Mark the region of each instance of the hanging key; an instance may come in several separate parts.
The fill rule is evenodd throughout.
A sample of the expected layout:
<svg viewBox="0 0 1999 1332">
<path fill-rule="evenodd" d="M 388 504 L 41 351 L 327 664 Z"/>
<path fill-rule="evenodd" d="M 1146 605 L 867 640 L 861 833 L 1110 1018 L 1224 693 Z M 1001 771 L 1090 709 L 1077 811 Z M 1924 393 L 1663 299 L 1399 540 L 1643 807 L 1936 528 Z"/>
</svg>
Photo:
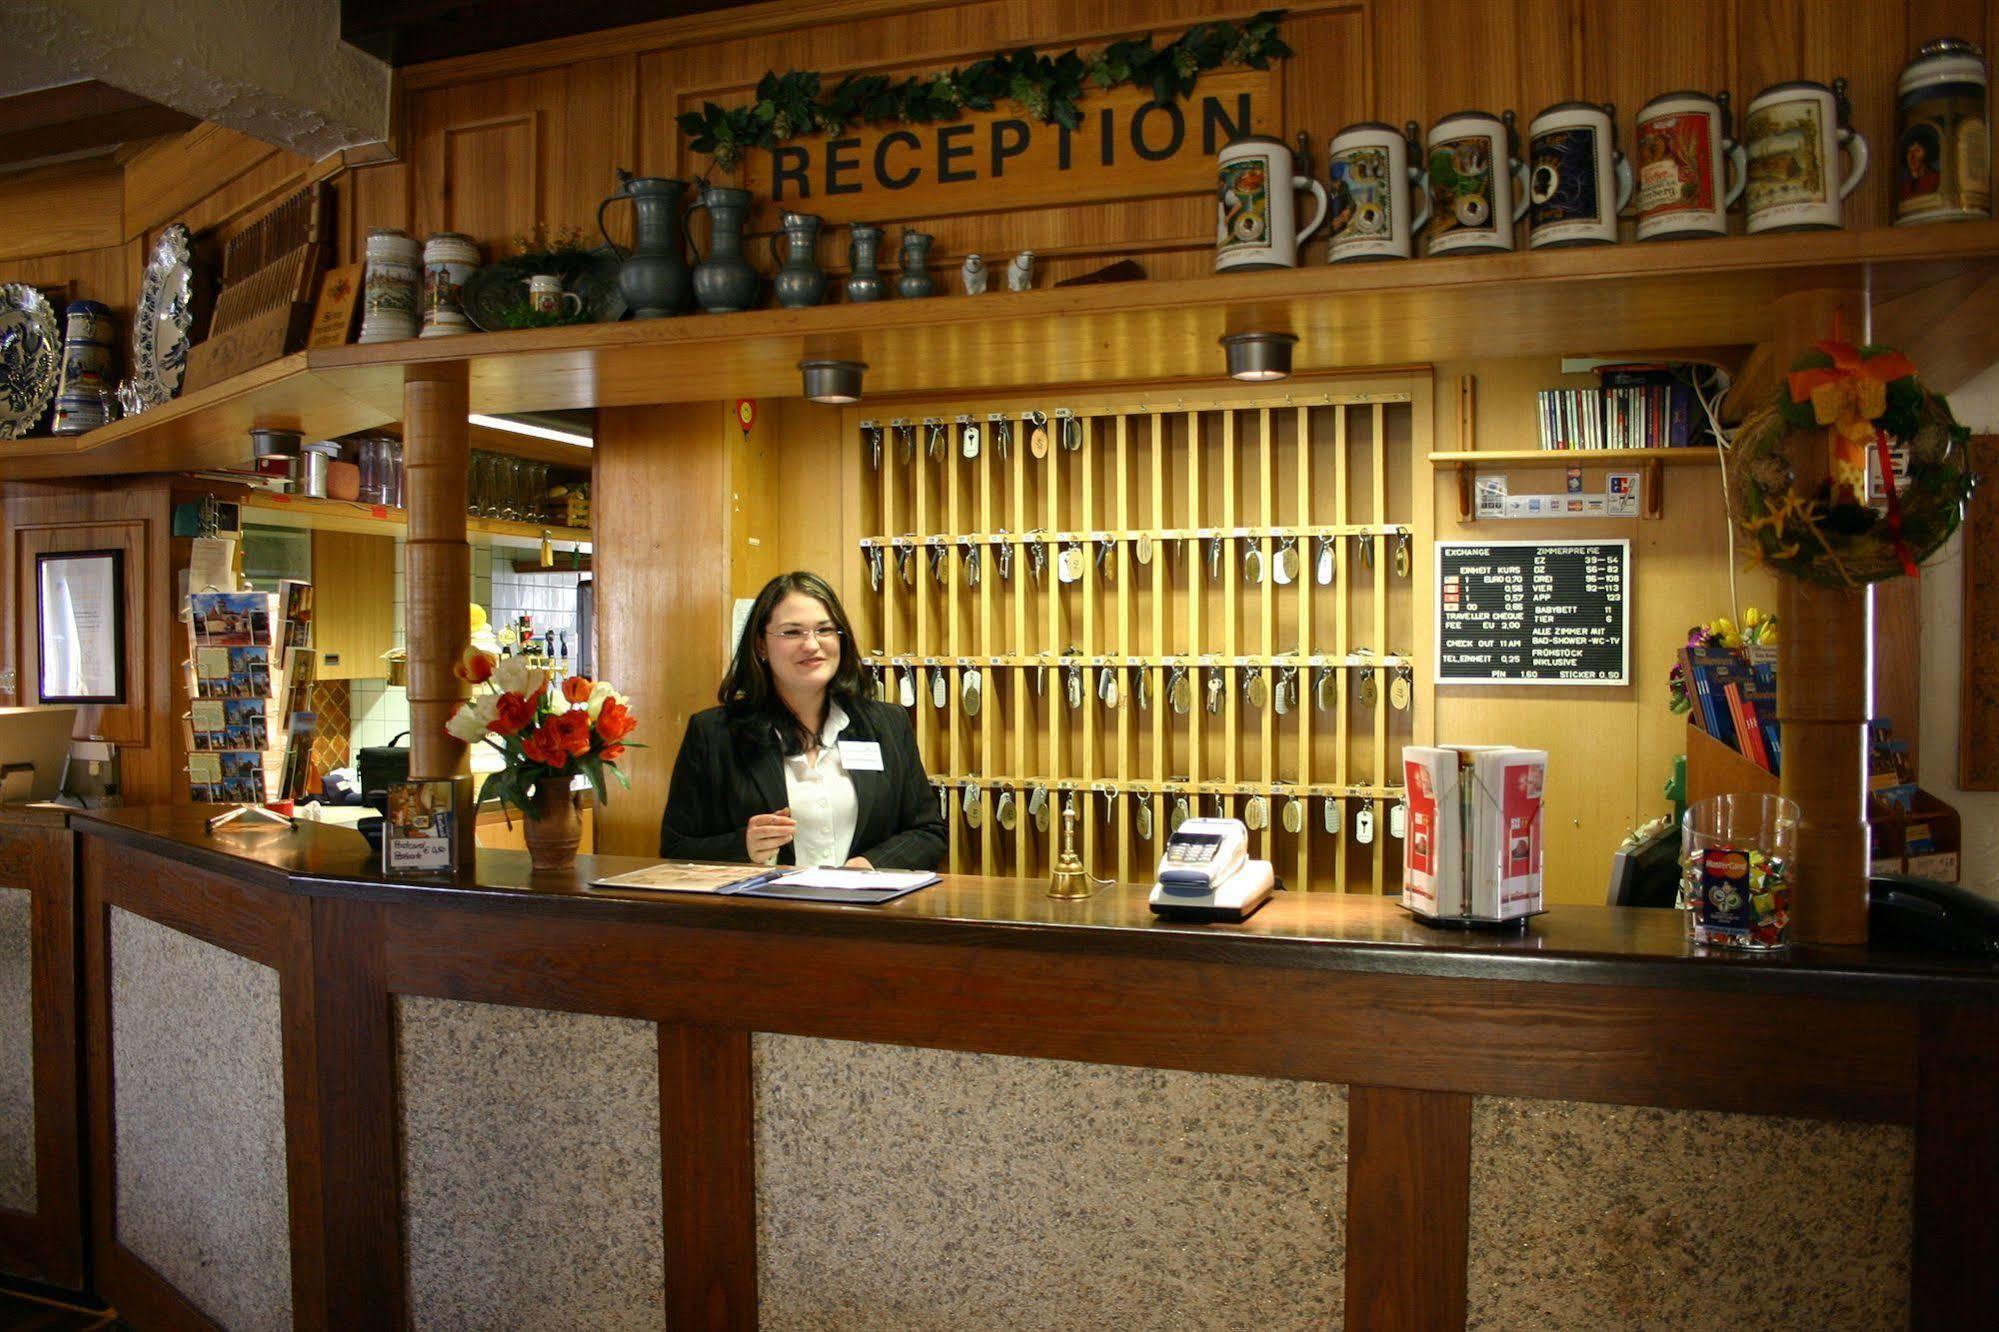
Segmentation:
<svg viewBox="0 0 1999 1332">
<path fill-rule="evenodd" d="M 1035 690 L 1037 698 L 1045 698 L 1049 667 L 1045 663 L 1035 667 Z M 1047 654 L 1045 652 L 1039 655 L 1045 658 Z"/>
<path fill-rule="evenodd" d="M 1321 667 L 1318 672 L 1315 683 L 1315 704 L 1318 711 L 1323 712 L 1331 711 L 1334 707 L 1337 676 L 1333 669 Z"/>
<path fill-rule="evenodd" d="M 1263 672 L 1257 669 L 1244 669 L 1243 693 L 1246 704 L 1252 709 L 1262 709 L 1268 702 L 1268 684 Z"/>
<path fill-rule="evenodd" d="M 1371 804 L 1363 804 L 1356 815 L 1355 832 L 1356 840 L 1363 845 L 1372 843 L 1374 839 L 1375 819 Z"/>
<path fill-rule="evenodd" d="M 961 705 L 963 713 L 968 718 L 975 717 L 981 712 L 983 691 L 982 674 L 977 668 L 966 668 L 963 673 L 961 687 Z"/>
<path fill-rule="evenodd" d="M 1017 828 L 1017 804 L 1013 787 L 1003 787 L 996 803 L 995 813 L 998 824 L 1004 830 L 1010 832 Z"/>
<path fill-rule="evenodd" d="M 864 446 L 867 450 L 872 470 L 879 472 L 881 468 L 883 449 L 883 431 L 879 425 L 869 422 L 862 425 L 862 435 Z"/>
<path fill-rule="evenodd" d="M 1399 711 L 1409 709 L 1413 695 L 1412 671 L 1405 665 L 1397 670 L 1392 679 L 1389 688 L 1389 699 L 1392 707 Z"/>
<path fill-rule="evenodd" d="M 930 672 L 931 678 L 931 698 L 934 709 L 942 710 L 947 707 L 949 698 L 948 672 L 942 667 L 932 667 Z"/>
<path fill-rule="evenodd" d="M 1152 804 L 1152 798 L 1148 795 L 1141 795 L 1137 800 L 1134 820 L 1137 834 L 1141 841 L 1150 841 L 1152 835 L 1154 818 Z"/>
<path fill-rule="evenodd" d="M 1295 692 L 1296 672 L 1295 668 L 1285 668 L 1280 674 L 1273 698 L 1274 709 L 1279 716 L 1288 715 L 1295 704 Z"/>
<path fill-rule="evenodd" d="M 1108 784 L 1103 784 L 1094 789 L 1103 801 L 1103 822 L 1108 826 L 1114 822 L 1117 808 L 1117 793 L 1114 787 Z"/>
<path fill-rule="evenodd" d="M 967 459 L 974 459 L 978 457 L 981 445 L 981 429 L 978 422 L 963 418 L 960 432 L 962 456 Z"/>
<path fill-rule="evenodd" d="M 1371 708 L 1377 705 L 1379 694 L 1375 668 L 1367 667 L 1362 670 L 1358 690 L 1358 699 L 1361 706 Z"/>
<path fill-rule="evenodd" d="M 938 418 L 926 418 L 924 423 L 926 428 L 926 453 L 931 460 L 940 460 L 944 457 L 947 423 Z M 913 432 L 911 438 L 913 448 Z"/>
<path fill-rule="evenodd" d="M 1028 439 L 1030 455 L 1037 459 L 1045 459 L 1049 450 L 1049 442 L 1047 426 L 1048 418 L 1044 412 L 1037 410 L 1028 415 L 1032 425 Z"/>
<path fill-rule="evenodd" d="M 1058 425 L 1063 449 L 1070 452 L 1080 451 L 1083 445 L 1084 429 L 1081 419 L 1071 414 L 1058 413 Z"/>
<path fill-rule="evenodd" d="M 1325 832 L 1336 838 L 1342 835 L 1344 829 L 1343 806 L 1341 800 L 1329 798 L 1324 803 L 1322 814 L 1322 824 Z"/>
<path fill-rule="evenodd" d="M 1399 840 L 1405 838 L 1407 806 L 1406 802 L 1399 801 L 1390 806 L 1388 822 L 1390 837 Z"/>
<path fill-rule="evenodd" d="M 967 588 L 972 589 L 979 588 L 981 573 L 981 547 L 969 538 L 963 541 L 964 552 L 962 556 Z"/>
<path fill-rule="evenodd" d="M 965 820 L 968 827 L 975 830 L 981 827 L 983 820 L 983 805 L 980 788 L 976 785 L 966 785 L 962 798 Z"/>
<path fill-rule="evenodd" d="M 951 795 L 948 787 L 941 784 L 933 784 L 938 797 L 940 818 L 948 823 L 951 817 Z"/>
<path fill-rule="evenodd" d="M 1135 705 L 1140 711 L 1149 710 L 1149 681 L 1150 669 L 1146 667 L 1139 667 L 1136 672 L 1134 696 Z"/>
<path fill-rule="evenodd" d="M 1063 583 L 1074 583 L 1081 578 L 1084 565 L 1084 558 L 1080 546 L 1074 542 L 1066 542 L 1058 554 L 1057 571 L 1058 579 Z"/>
<path fill-rule="evenodd" d="M 884 576 L 884 564 L 880 547 L 869 546 L 865 552 L 871 591 L 881 592 Z"/>
<path fill-rule="evenodd" d="M 1398 534 L 1394 557 L 1394 572 L 1401 577 L 1407 577 L 1410 571 L 1411 559 L 1411 539 L 1409 534 L 1405 531 Z"/>
<path fill-rule="evenodd" d="M 1207 710 L 1210 715 L 1218 715 L 1222 712 L 1225 686 L 1220 668 L 1210 668 L 1207 679 Z"/>
<path fill-rule="evenodd" d="M 1115 558 L 1116 544 L 1114 538 L 1106 536 L 1098 538 L 1099 547 L 1097 561 L 1100 580 L 1107 585 L 1115 582 L 1116 562 Z"/>
<path fill-rule="evenodd" d="M 1323 535 L 1319 538 L 1320 548 L 1316 563 L 1316 582 L 1322 586 L 1329 586 L 1333 582 L 1336 565 L 1336 549 L 1337 539 L 1330 535 Z"/>
<path fill-rule="evenodd" d="M 1305 802 L 1297 797 L 1291 797 L 1285 801 L 1282 816 L 1282 824 L 1286 832 L 1297 834 L 1302 832 L 1305 824 Z"/>
<path fill-rule="evenodd" d="M 1272 581 L 1278 585 L 1289 585 L 1293 583 L 1298 573 L 1298 557 L 1295 539 L 1289 536 L 1282 538 L 1281 543 L 1272 561 Z"/>
<path fill-rule="evenodd" d="M 1374 567 L 1373 544 L 1373 534 L 1362 533 L 1358 538 L 1361 561 L 1363 567 L 1371 571 Z"/>
<path fill-rule="evenodd" d="M 1012 420 L 1004 415 L 995 415 L 991 417 L 994 445 L 998 462 L 1005 463 L 1009 460 L 1012 435 Z"/>
<path fill-rule="evenodd" d="M 916 672 L 913 667 L 901 667 L 899 696 L 901 706 L 905 708 L 913 708 L 917 705 L 916 682 Z"/>
<path fill-rule="evenodd" d="M 1028 554 L 1032 578 L 1038 588 L 1045 578 L 1047 560 L 1046 547 L 1041 541 L 1039 531 L 1028 533 Z"/>
<path fill-rule="evenodd" d="M 1169 706 L 1174 713 L 1185 716 L 1191 711 L 1193 694 L 1186 666 L 1174 666 L 1170 671 L 1167 685 Z"/>
<path fill-rule="evenodd" d="M 901 581 L 907 586 L 914 587 L 914 550 L 907 546 L 896 546 L 895 551 L 898 575 Z"/>
<path fill-rule="evenodd" d="M 1262 831 L 1269 827 L 1268 801 L 1265 796 L 1258 794 L 1250 797 L 1245 806 L 1243 823 L 1252 831 Z"/>
<path fill-rule="evenodd" d="M 1013 545 L 1009 539 L 1008 531 L 1003 527 L 998 530 L 998 540 L 995 545 L 995 558 L 996 570 L 1002 583 L 1010 581 L 1013 558 Z"/>
<path fill-rule="evenodd" d="M 1065 696 L 1068 707 L 1072 710 L 1081 709 L 1083 697 L 1083 685 L 1081 667 L 1071 662 L 1066 668 L 1065 683 Z"/>
<path fill-rule="evenodd" d="M 1245 582 L 1256 584 L 1263 582 L 1265 561 L 1260 542 L 1245 538 L 1243 563 Z"/>
<path fill-rule="evenodd" d="M 1187 797 L 1181 794 L 1174 799 L 1169 815 L 1168 833 L 1169 837 L 1178 832 L 1180 828 L 1191 816 L 1191 811 Z"/>
<path fill-rule="evenodd" d="M 1098 695 L 1100 700 L 1107 709 L 1116 710 L 1119 700 L 1118 671 L 1113 667 L 1100 667 L 1099 672 L 1099 680 Z"/>
<path fill-rule="evenodd" d="M 1038 830 L 1045 832 L 1049 826 L 1049 801 L 1047 788 L 1037 785 L 1031 788 L 1028 806 L 1028 812 Z"/>
<path fill-rule="evenodd" d="M 933 544 L 928 548 L 931 562 L 931 571 L 934 579 L 940 587 L 948 585 L 946 549 L 940 544 Z"/>
<path fill-rule="evenodd" d="M 1152 557 L 1152 537 L 1148 534 L 1141 534 L 1134 540 L 1134 558 L 1139 565 L 1149 565 Z"/>
<path fill-rule="evenodd" d="M 1210 538 L 1208 557 L 1210 582 L 1220 582 L 1223 556 L 1223 537 L 1218 533 Z"/>
</svg>

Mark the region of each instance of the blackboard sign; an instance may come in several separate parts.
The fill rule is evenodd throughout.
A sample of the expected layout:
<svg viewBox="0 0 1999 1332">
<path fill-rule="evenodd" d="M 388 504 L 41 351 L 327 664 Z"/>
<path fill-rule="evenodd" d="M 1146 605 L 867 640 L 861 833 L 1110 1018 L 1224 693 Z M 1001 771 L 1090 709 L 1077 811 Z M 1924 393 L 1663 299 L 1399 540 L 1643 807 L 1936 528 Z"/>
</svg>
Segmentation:
<svg viewBox="0 0 1999 1332">
<path fill-rule="evenodd" d="M 1629 682 L 1629 541 L 1501 541 L 1482 543 L 1437 542 L 1437 684 L 1564 684 L 1623 685 Z"/>
</svg>

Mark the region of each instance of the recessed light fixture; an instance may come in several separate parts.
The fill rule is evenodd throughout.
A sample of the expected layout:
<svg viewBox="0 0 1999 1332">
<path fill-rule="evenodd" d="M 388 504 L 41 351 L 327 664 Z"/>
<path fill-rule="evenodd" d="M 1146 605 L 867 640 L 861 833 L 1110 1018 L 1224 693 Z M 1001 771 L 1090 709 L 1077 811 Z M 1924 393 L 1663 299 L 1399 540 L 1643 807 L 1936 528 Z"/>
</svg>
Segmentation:
<svg viewBox="0 0 1999 1332">
<path fill-rule="evenodd" d="M 1244 381 L 1272 381 L 1286 378 L 1291 374 L 1293 345 L 1298 341 L 1296 335 L 1280 332 L 1243 332 L 1227 335 L 1221 340 L 1226 352 L 1227 370 L 1231 378 Z"/>
<path fill-rule="evenodd" d="M 470 424 L 496 430 L 585 447 L 594 447 L 593 436 L 531 423 L 502 416 L 471 414 L 467 419 Z"/>
<path fill-rule="evenodd" d="M 864 364 L 845 360 L 807 360 L 797 364 L 803 378 L 803 396 L 813 402 L 830 405 L 847 405 L 861 400 Z"/>
</svg>

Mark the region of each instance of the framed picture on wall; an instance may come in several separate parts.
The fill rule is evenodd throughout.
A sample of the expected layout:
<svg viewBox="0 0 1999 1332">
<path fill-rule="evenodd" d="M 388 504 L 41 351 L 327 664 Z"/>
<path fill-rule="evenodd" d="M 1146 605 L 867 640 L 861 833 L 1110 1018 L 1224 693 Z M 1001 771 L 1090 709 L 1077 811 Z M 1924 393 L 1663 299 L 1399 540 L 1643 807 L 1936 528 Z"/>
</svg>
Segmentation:
<svg viewBox="0 0 1999 1332">
<path fill-rule="evenodd" d="M 125 672 L 124 551 L 108 550 L 41 553 L 36 558 L 36 598 L 39 672 L 38 693 L 40 702 L 122 704 L 127 701 Z"/>
</svg>

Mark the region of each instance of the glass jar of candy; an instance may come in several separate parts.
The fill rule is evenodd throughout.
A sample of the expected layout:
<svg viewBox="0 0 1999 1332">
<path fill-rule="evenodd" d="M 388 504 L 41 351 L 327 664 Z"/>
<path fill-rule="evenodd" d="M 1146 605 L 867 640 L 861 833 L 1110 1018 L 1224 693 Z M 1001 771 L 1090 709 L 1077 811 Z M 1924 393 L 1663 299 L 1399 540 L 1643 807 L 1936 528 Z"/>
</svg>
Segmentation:
<svg viewBox="0 0 1999 1332">
<path fill-rule="evenodd" d="M 1780 950 L 1788 945 L 1791 908 L 1791 869 L 1794 861 L 1800 814 L 1795 802 L 1769 794 L 1726 794 L 1705 799 L 1688 808 L 1683 819 L 1679 905 L 1685 914 L 1688 938 L 1696 944 L 1752 950 Z"/>
</svg>

